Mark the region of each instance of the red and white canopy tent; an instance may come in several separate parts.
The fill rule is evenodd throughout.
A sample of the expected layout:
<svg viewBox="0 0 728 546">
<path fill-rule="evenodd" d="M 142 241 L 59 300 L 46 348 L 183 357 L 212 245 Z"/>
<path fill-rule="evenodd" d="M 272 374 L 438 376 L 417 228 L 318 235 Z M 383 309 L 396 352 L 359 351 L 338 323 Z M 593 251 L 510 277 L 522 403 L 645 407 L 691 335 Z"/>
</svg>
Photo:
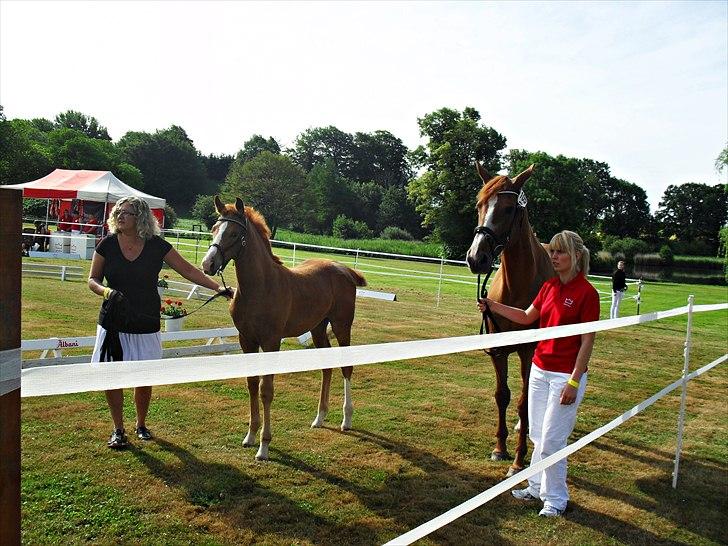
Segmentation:
<svg viewBox="0 0 728 546">
<path fill-rule="evenodd" d="M 105 203 L 103 210 L 103 224 L 113 204 L 124 197 L 135 196 L 148 203 L 160 225 L 164 227 L 164 208 L 166 203 L 165 199 L 149 195 L 129 186 L 120 180 L 110 171 L 73 170 L 57 169 L 44 177 L 37 180 L 25 183 L 5 186 L 23 190 L 23 198 L 56 199 L 61 200 L 61 205 L 58 211 L 58 217 L 65 209 L 70 208 L 72 200 L 77 200 L 81 202 Z"/>
</svg>

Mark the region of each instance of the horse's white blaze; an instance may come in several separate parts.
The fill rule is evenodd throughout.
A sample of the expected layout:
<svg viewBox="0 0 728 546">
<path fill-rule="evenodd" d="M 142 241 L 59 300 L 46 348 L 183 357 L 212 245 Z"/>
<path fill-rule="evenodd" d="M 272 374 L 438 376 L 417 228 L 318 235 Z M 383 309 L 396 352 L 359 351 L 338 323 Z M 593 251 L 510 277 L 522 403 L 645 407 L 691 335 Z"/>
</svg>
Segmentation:
<svg viewBox="0 0 728 546">
<path fill-rule="evenodd" d="M 311 423 L 311 428 L 318 428 L 323 426 L 327 413 L 326 411 L 319 411 L 317 416 L 315 420 Z"/>
<path fill-rule="evenodd" d="M 215 257 L 218 252 L 218 247 L 211 246 L 208 250 L 203 259 L 202 263 L 203 271 L 211 273 L 215 273 L 213 266 L 215 262 Z M 227 226 L 227 222 L 224 222 L 219 228 L 212 242 L 214 244 L 219 244 L 222 239 L 222 236 Z M 222 259 L 222 256 L 219 257 Z"/>
<path fill-rule="evenodd" d="M 493 223 L 493 216 L 498 197 L 496 193 L 487 203 L 487 211 L 483 222 L 481 225 L 492 229 Z M 474 260 L 477 259 L 477 255 L 485 235 L 481 233 L 476 233 L 470 248 L 467 253 L 468 257 Z"/>
<path fill-rule="evenodd" d="M 353 411 L 353 403 L 351 399 L 351 383 L 350 379 L 344 378 L 344 391 L 343 420 L 341 426 L 341 430 L 349 430 L 351 426 Z"/>
</svg>

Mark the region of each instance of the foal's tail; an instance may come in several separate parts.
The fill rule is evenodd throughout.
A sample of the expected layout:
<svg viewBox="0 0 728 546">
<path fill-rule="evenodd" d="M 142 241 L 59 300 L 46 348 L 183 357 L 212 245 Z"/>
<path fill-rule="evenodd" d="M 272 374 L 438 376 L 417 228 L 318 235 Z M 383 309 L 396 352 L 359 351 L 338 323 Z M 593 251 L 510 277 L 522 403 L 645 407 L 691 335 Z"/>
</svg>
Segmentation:
<svg viewBox="0 0 728 546">
<path fill-rule="evenodd" d="M 367 285 L 367 282 L 364 276 L 359 272 L 351 268 L 347 267 L 347 271 L 352 278 L 356 286 L 362 287 Z"/>
</svg>

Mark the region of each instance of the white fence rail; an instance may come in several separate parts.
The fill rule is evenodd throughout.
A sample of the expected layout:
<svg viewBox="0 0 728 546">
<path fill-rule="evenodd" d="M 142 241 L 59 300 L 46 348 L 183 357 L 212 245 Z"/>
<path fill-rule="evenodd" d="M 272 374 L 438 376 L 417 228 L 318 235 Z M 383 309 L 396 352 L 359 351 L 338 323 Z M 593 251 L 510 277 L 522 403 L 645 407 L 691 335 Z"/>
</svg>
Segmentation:
<svg viewBox="0 0 728 546">
<path fill-rule="evenodd" d="M 386 543 L 385 546 L 391 546 L 408 545 L 426 536 L 477 508 L 485 504 L 499 495 L 515 487 L 520 483 L 582 448 L 619 426 L 686 382 L 697 377 L 728 360 L 728 355 L 724 355 L 714 361 L 672 383 L 651 397 L 640 403 L 613 420 L 564 448 L 483 492 L 437 517 Z M 674 473 L 673 488 L 677 481 L 677 473 Z M 680 446 L 675 460 L 679 460 Z"/>
<path fill-rule="evenodd" d="M 85 272 L 83 268 L 78 266 L 73 266 L 49 264 L 44 264 L 33 262 L 24 262 L 22 268 L 22 275 L 27 276 L 53 278 L 57 278 L 62 281 L 71 280 L 83 280 L 85 277 Z"/>
</svg>

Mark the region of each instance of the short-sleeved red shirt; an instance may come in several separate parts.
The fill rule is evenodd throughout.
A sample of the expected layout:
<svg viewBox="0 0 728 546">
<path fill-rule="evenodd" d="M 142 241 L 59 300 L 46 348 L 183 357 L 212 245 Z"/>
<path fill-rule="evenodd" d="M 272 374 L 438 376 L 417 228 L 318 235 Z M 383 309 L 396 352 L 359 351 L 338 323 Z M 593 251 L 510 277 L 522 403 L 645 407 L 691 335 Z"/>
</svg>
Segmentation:
<svg viewBox="0 0 728 546">
<path fill-rule="evenodd" d="M 573 324 L 598 320 L 600 311 L 599 295 L 583 274 L 579 274 L 566 284 L 562 284 L 558 276 L 545 282 L 532 304 L 540 312 L 539 323 L 540 328 Z M 568 373 L 573 371 L 577 355 L 581 345 L 581 335 L 539 341 L 536 348 L 533 361 L 539 368 L 549 371 Z"/>
</svg>

